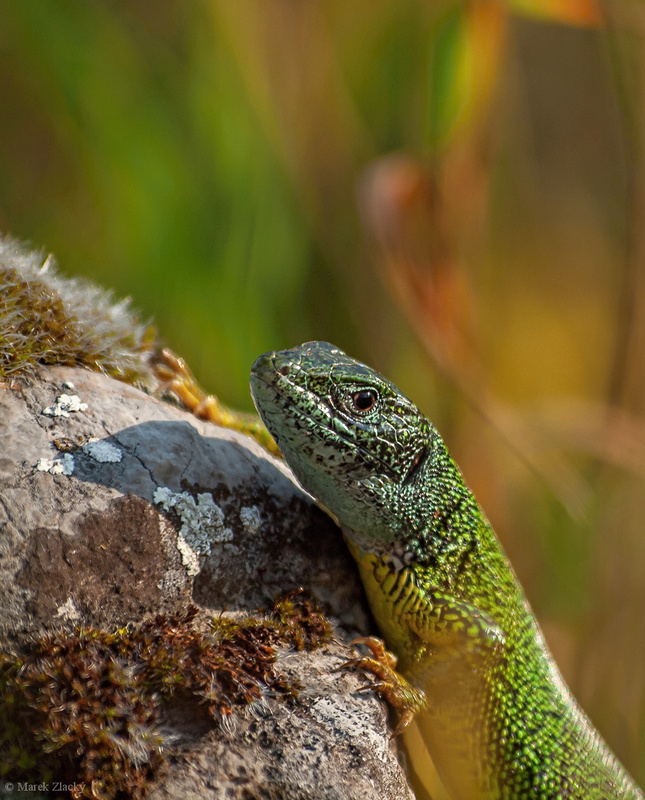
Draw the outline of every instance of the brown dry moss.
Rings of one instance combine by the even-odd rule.
[[[87,281],[64,278],[58,272],[52,257],[29,251],[13,240],[0,237],[0,378],[14,378],[34,370],[38,364],[80,366],[104,372],[123,381],[148,383],[152,376],[148,362],[155,336],[153,327],[139,322],[129,308],[129,300],[115,302],[111,294]]]
[[[20,654],[0,653],[0,779],[33,783],[59,781],[73,785],[72,798],[144,797],[149,780],[164,766],[164,742],[158,726],[168,703],[192,703],[205,707],[215,723],[230,722],[237,710],[270,696],[289,698],[296,695],[298,687],[288,682],[276,667],[276,646],[280,644],[308,650],[321,646],[331,640],[331,626],[312,601],[299,590],[278,598],[271,614],[236,621],[222,616],[203,623],[195,606],[180,614],[162,615],[147,623],[110,632],[87,627],[45,636]]]

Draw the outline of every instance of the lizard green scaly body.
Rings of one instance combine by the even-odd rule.
[[[392,682],[403,692],[409,709],[415,710],[425,744],[453,800],[576,798],[582,800],[643,799],[643,795],[589,722],[563,682],[521,588],[499,542],[434,427],[396,387],[380,375],[327,343],[314,342],[259,357],[252,368],[251,385],[257,409],[299,481],[340,523],[359,568],[369,602],[388,647],[398,658],[399,667],[409,684],[390,670]]]

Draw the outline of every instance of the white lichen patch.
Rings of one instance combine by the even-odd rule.
[[[54,475],[59,474],[63,474],[68,476],[73,474],[75,465],[74,462],[74,457],[69,453],[65,453],[58,459],[40,458],[36,465],[36,469],[39,471],[47,472]]]
[[[178,533],[177,546],[180,553],[182,564],[186,569],[187,576],[195,576],[199,573],[201,568],[199,554],[194,550],[190,546],[181,533]]]
[[[70,413],[86,411],[88,407],[87,403],[83,403],[78,395],[70,395],[63,393],[57,397],[56,402],[53,406],[49,406],[43,409],[41,413],[46,416],[59,417],[69,417]]]
[[[246,531],[251,534],[255,534],[260,530],[262,521],[259,509],[255,506],[251,506],[249,507],[243,507],[240,509],[239,516],[241,522],[245,530]]]
[[[224,525],[225,519],[223,511],[214,501],[210,493],[199,493],[196,498],[187,492],[175,493],[167,487],[159,487],[154,491],[153,501],[167,511],[173,510],[180,517],[182,524],[179,533],[177,545],[184,565],[190,575],[197,575],[201,566],[199,556],[210,555],[211,544],[228,542],[233,539],[233,531]]]
[[[121,462],[123,457],[123,453],[118,447],[111,443],[104,440],[100,440],[86,443],[82,449],[96,461],[103,463],[114,463]]]
[[[62,617],[67,620],[76,620],[80,618],[81,614],[73,598],[69,596],[65,603],[59,606],[56,611],[56,615]]]

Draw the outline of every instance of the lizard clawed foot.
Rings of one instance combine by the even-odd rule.
[[[373,690],[382,695],[389,705],[401,712],[399,720],[392,734],[392,738],[398,736],[410,723],[416,714],[427,707],[427,700],[424,692],[416,688],[406,679],[396,671],[397,657],[386,649],[383,641],[376,636],[354,638],[350,645],[363,644],[370,650],[372,655],[349,660],[338,669],[355,668],[362,669],[373,674],[378,680],[361,688],[359,691]]]
[[[279,457],[281,455],[274,441],[263,424],[256,416],[234,411],[225,406],[213,395],[207,395],[201,388],[184,360],[166,347],[155,353],[152,362],[153,370],[160,384],[159,393],[166,391],[173,393],[187,409],[197,417],[211,422],[222,427],[233,429],[252,437],[269,452]]]
[[[155,353],[152,362],[153,371],[160,383],[159,391],[170,391],[197,417],[219,423],[221,405],[215,396],[204,394],[183,358],[179,357],[168,348],[163,348]]]

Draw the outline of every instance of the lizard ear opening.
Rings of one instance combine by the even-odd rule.
[[[403,483],[408,484],[413,481],[416,476],[420,472],[430,453],[429,447],[424,446],[416,455],[412,463],[410,468],[404,478]]]

